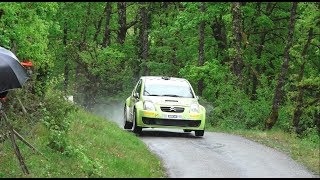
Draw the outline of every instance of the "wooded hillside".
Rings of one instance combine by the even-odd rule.
[[[214,110],[209,113],[207,118],[211,126],[230,128],[269,130],[276,127],[288,132],[294,132],[302,136],[310,136],[317,138],[320,131],[320,63],[319,58],[320,16],[319,12],[320,2],[222,2],[216,3],[202,2],[36,2],[0,2],[0,45],[15,52],[21,61],[31,60],[35,67],[32,79],[28,82],[33,86],[33,94],[41,98],[51,87],[62,91],[67,95],[74,95],[75,101],[89,109],[96,103],[107,97],[128,95],[139,77],[143,75],[159,75],[183,77],[188,79],[202,99],[213,105]]]

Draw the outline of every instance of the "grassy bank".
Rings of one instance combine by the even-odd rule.
[[[315,174],[320,175],[320,144],[317,142],[313,142],[309,140],[299,138],[292,134],[286,133],[282,131],[277,130],[265,131],[243,130],[229,130],[213,128],[208,128],[208,131],[221,132],[233,134],[238,135],[273,148],[277,149],[285,153],[293,159],[315,173]]]
[[[138,139],[134,134],[120,129],[116,124],[99,117],[90,114],[80,109],[77,113],[71,114],[71,127],[67,138],[69,143],[66,151],[62,153],[53,150],[48,147],[48,130],[42,123],[38,123],[33,129],[31,135],[25,138],[43,153],[46,157],[33,153],[32,150],[18,140],[18,145],[24,157],[27,166],[30,172],[28,176],[23,175],[10,143],[8,140],[0,144],[0,177],[166,177],[159,159],[148,150],[145,144]]]

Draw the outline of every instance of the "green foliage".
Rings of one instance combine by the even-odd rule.
[[[69,148],[63,153],[51,149],[47,144],[52,133],[42,122],[37,123],[30,132],[30,136],[25,137],[32,145],[42,152],[47,159],[38,153],[34,153],[31,149],[20,141],[17,142],[26,164],[30,172],[29,176],[23,174],[14,154],[9,140],[0,144],[0,157],[1,161],[0,166],[0,177],[9,178],[15,178],[19,177],[28,178],[86,178],[90,177],[95,178],[121,178],[126,177],[131,178],[135,177],[144,178],[157,178],[166,176],[162,164],[155,155],[148,150],[147,146],[132,133],[124,131],[115,124],[100,117],[88,113],[79,107],[79,110],[70,112],[68,121],[70,122],[68,132],[66,135],[66,139]],[[61,104],[59,108],[66,109],[69,105],[62,107],[67,104]]]
[[[73,104],[65,100],[62,94],[57,92],[52,91],[46,94],[44,101],[44,105],[43,103],[44,108],[40,109],[41,113],[45,116],[42,119],[43,122],[48,129],[49,131],[49,137],[48,142],[49,140],[48,146],[51,148],[60,152],[64,152],[69,144],[66,136],[70,128],[70,121],[69,114],[75,112],[76,108]]]
[[[212,126],[230,129],[263,129],[264,125],[264,120],[268,115],[271,105],[272,94],[270,94],[271,89],[267,84],[263,84],[257,91],[257,95],[258,99],[253,101],[237,86],[236,79],[233,75],[229,73],[228,68],[220,64],[216,59],[210,62],[206,62],[204,66],[200,67],[192,66],[187,66],[180,71],[180,75],[190,80],[194,87],[197,87],[197,81],[202,77],[207,85],[203,93],[203,98],[210,102],[212,102],[214,107],[213,111],[208,115],[208,120]]]
[[[76,103],[89,108],[112,97],[127,97],[140,75],[163,75],[183,77],[187,78],[198,93],[197,84],[200,79],[204,79],[203,99],[215,108],[208,113],[209,124],[215,127],[234,129],[263,129],[265,121],[270,113],[275,91],[275,86],[281,70],[288,33],[291,2],[249,2],[241,3],[240,56],[243,61],[241,78],[234,75],[234,60],[238,52],[234,47],[234,17],[231,10],[231,2],[210,3],[206,2],[184,2],[126,3],[126,35],[124,44],[118,44],[118,34],[121,28],[118,4],[110,1],[112,9],[111,17],[107,21],[106,2],[29,2],[13,3],[0,2],[0,45],[14,51],[20,60],[32,59],[36,68],[31,81],[32,98],[23,97],[22,101],[30,105],[30,114],[24,115],[27,123],[33,118],[42,119],[50,130],[52,147],[61,151],[69,146],[65,136],[69,129],[69,123],[65,115],[74,110],[67,108],[59,108],[63,100],[62,95],[54,91],[63,91],[67,94],[74,95]],[[280,104],[279,119],[274,127],[287,132],[292,132],[292,118],[298,104],[299,89],[303,89],[302,102],[303,106],[299,124],[303,130],[302,136],[314,142],[316,129],[320,129],[317,117],[319,110],[320,65],[319,40],[319,2],[299,2],[292,46],[289,52],[290,57],[288,73],[285,79],[283,92],[285,96]],[[148,27],[144,31],[148,33],[147,60],[141,59],[142,47],[140,33],[143,29],[140,15],[142,6],[148,11]],[[204,44],[204,65],[199,67],[199,23],[205,21]],[[20,118],[13,115],[17,112],[18,103],[13,101],[6,109],[10,117],[17,126]],[[302,54],[311,28],[314,34],[307,50]],[[93,172],[89,167],[94,166],[84,155],[82,159],[90,164],[86,169]],[[201,4],[205,5],[205,13],[199,10]],[[102,40],[110,38],[110,44],[106,45]],[[144,66],[148,68],[148,74],[142,74]],[[109,30],[111,35],[107,36],[105,30]],[[77,148],[71,147],[70,153]],[[17,92],[18,97],[24,93]],[[39,112],[31,110],[39,108]]]

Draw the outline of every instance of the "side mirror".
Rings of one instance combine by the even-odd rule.
[[[133,97],[138,99],[139,97],[139,93],[134,93]]]

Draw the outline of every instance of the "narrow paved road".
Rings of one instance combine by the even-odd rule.
[[[143,129],[142,134],[139,136],[146,145],[156,154],[161,158],[167,171],[168,177],[173,178],[212,178],[216,177],[227,178],[287,178],[291,177],[296,178],[304,178],[319,177],[314,175],[301,165],[298,164],[285,154],[276,150],[238,136],[228,134],[211,132],[205,132],[204,137],[195,137],[193,132],[189,133],[185,133],[181,130],[169,129]],[[122,104],[112,105],[102,108],[104,113],[99,114],[115,121],[121,128],[123,127],[122,116]]]
[[[145,130],[141,135],[141,139],[146,143],[151,150],[157,154],[163,161],[169,177],[176,178],[204,178],[208,177],[235,178],[241,177],[256,178],[260,177],[267,178],[284,178],[295,177],[293,178],[315,177],[313,174],[300,165],[295,162],[288,156],[276,150],[238,136],[221,133],[206,132],[203,138],[194,137],[194,133],[185,133],[181,130],[161,129]]]

